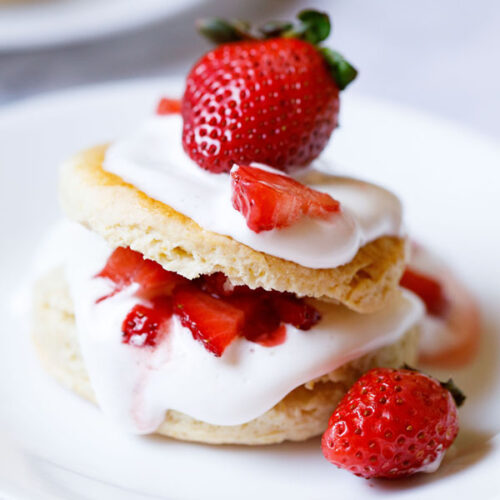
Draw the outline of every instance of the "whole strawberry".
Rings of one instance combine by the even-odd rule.
[[[339,107],[339,93],[357,74],[356,70],[335,51],[315,46],[327,37],[330,31],[330,22],[325,14],[310,10],[299,13],[300,24],[294,27],[289,23],[269,23],[253,33],[248,25],[239,21],[228,22],[218,19],[203,21],[200,25],[201,31],[221,45],[204,55],[194,66],[188,76],[182,104],[183,128],[183,146],[188,155],[203,168],[213,172],[228,172],[234,164],[262,163],[283,170],[306,166],[324,149],[337,123]]]
[[[448,381],[445,385],[422,373],[409,369],[396,370],[378,367],[366,373],[352,386],[332,415],[322,439],[323,454],[332,463],[365,478],[394,478],[407,476],[419,472],[431,472],[438,468],[446,450],[453,442],[459,432],[457,406],[463,402],[465,396]]]

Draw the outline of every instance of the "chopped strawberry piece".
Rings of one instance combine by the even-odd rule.
[[[246,285],[232,285],[229,279],[221,272],[217,272],[210,275],[204,275],[196,280],[201,289],[212,295],[219,297],[227,297],[235,295],[248,294],[255,292]]]
[[[412,249],[409,269],[415,274],[426,276],[439,283],[443,299],[438,299],[436,303],[445,303],[442,308],[438,307],[430,310],[428,305],[429,318],[424,318],[421,328],[419,361],[425,364],[449,368],[462,366],[473,360],[479,349],[482,328],[480,308],[475,297],[467,287],[456,275],[453,270],[449,268],[437,257],[424,246],[412,242]],[[413,290],[409,284],[408,276],[412,276],[407,271],[401,284]],[[433,309],[439,315],[432,315]]]
[[[400,284],[401,286],[410,290],[420,297],[425,304],[428,314],[435,316],[442,316],[447,308],[448,302],[445,296],[442,285],[432,277],[426,274],[417,271],[411,267],[407,267],[401,279]]]
[[[117,288],[122,288],[131,284],[137,269],[142,263],[144,259],[140,253],[124,247],[117,247],[108,259],[105,266],[95,277],[107,278],[114,282]]]
[[[243,311],[245,318],[242,334],[249,341],[257,342],[261,339],[267,338],[272,332],[279,328],[281,321],[278,313],[273,306],[271,300],[267,297],[265,292],[255,291],[251,291],[254,292],[244,295],[236,295],[227,299],[231,304]]]
[[[181,112],[181,100],[177,99],[162,98],[158,103],[156,112],[158,115],[177,114]]]
[[[108,298],[133,283],[137,283],[141,286],[138,292],[142,297],[150,297],[162,293],[166,295],[170,294],[176,286],[189,281],[177,274],[166,270],[159,264],[149,259],[144,258],[142,254],[128,248],[118,247],[110,256],[103,270],[96,275],[95,277],[106,278],[112,281],[115,285],[113,292],[99,299],[98,302]]]
[[[159,333],[165,328],[165,324],[172,315],[172,304],[170,299],[163,297],[153,301],[152,307],[148,307],[140,304],[136,305],[128,314],[122,324],[122,342],[128,344],[139,347],[146,346],[155,346],[158,340]]]
[[[231,171],[232,190],[233,194],[232,199],[233,207],[242,213],[246,220],[249,228],[254,232],[258,232],[287,227],[292,225],[304,217],[327,219],[334,213],[340,212],[340,204],[329,195],[312,189],[302,184],[288,176],[249,166],[239,166]]]
[[[123,342],[135,345],[155,345],[158,332],[166,319],[173,313],[179,317],[183,325],[190,329],[194,338],[201,341],[210,352],[219,357],[236,336],[244,336],[247,340],[267,346],[277,345],[285,340],[286,330],[283,323],[291,324],[300,329],[307,330],[319,321],[320,315],[314,308],[292,294],[266,291],[260,288],[254,290],[244,285],[233,286],[222,272],[200,277],[190,281],[175,273],[167,271],[154,261],[143,258],[142,254],[127,248],[119,247],[110,256],[105,267],[96,277],[108,279],[114,283],[115,289],[107,296],[100,298],[98,303],[133,283],[140,284],[138,295],[151,301],[153,307],[138,305],[132,309],[123,323]]]
[[[265,347],[273,347],[281,344],[285,342],[286,338],[286,329],[285,325],[280,325],[275,330],[268,332],[263,333],[256,337],[252,341],[257,343]]]
[[[290,293],[273,293],[273,300],[274,306],[278,312],[282,322],[290,324],[301,330],[308,330],[318,323],[321,318],[320,314],[316,309],[305,302],[305,300],[297,298],[296,296]]]
[[[141,295],[146,295],[151,296],[160,293],[167,295],[171,294],[176,286],[187,283],[189,280],[174,272],[167,271],[160,264],[148,259],[144,259],[142,263],[138,268],[133,281],[141,285]]]
[[[221,299],[216,298],[192,286],[183,286],[174,291],[174,302],[175,312],[180,318],[182,325],[190,329],[194,338],[201,341],[207,349],[219,357],[227,347],[242,330],[244,322],[244,312]]]

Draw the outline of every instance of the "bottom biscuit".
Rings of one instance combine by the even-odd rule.
[[[300,441],[321,434],[326,428],[330,415],[350,386],[365,372],[374,367],[398,367],[405,363],[414,364],[416,360],[418,333],[416,326],[395,343],[373,351],[344,365],[332,372],[295,389],[269,411],[245,424],[232,426],[222,426],[209,424],[172,410],[166,412],[165,419],[156,432],[162,435],[179,439],[214,444],[236,444],[257,445],[277,443],[287,440]],[[35,287],[34,302],[34,324],[33,339],[45,369],[61,383],[78,394],[95,403],[95,396],[79,349],[72,303],[62,269],[57,269],[41,279]]]

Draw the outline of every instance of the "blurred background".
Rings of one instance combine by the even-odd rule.
[[[194,20],[201,16],[216,15],[260,21],[272,18],[289,18],[302,8],[313,6],[326,10],[333,16],[334,32],[328,43],[344,53],[360,69],[360,77],[352,87],[352,91],[417,107],[460,122],[497,140],[500,136],[500,2],[496,0],[418,0],[160,0],[39,0],[7,2],[0,0],[0,106],[37,94],[113,80],[185,73],[194,61],[209,46],[194,31]]]

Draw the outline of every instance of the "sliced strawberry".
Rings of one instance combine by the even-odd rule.
[[[481,319],[480,310],[475,298],[467,288],[451,272],[447,271],[439,278],[443,278],[443,286],[446,292],[448,303],[447,311],[444,318],[443,333],[438,334],[446,339],[438,350],[430,350],[423,348],[420,354],[420,361],[443,367],[455,367],[464,365],[473,360],[478,351],[481,338]],[[451,332],[451,338],[446,332]]]
[[[420,297],[425,304],[428,314],[435,316],[442,316],[446,310],[448,303],[441,283],[429,275],[420,272],[410,267],[407,267],[401,279],[400,284],[401,286],[410,290]]]
[[[232,286],[227,277],[221,272],[199,277],[191,282],[179,275],[165,270],[154,261],[143,258],[142,254],[127,248],[116,248],[105,267],[96,277],[108,279],[114,283],[115,288],[112,293],[99,299],[98,303],[133,283],[139,283],[138,295],[151,301],[153,307],[137,305],[128,315],[123,324],[123,342],[135,345],[155,345],[157,333],[166,319],[174,312],[180,319],[182,324],[191,330],[194,338],[201,341],[208,350],[217,356],[221,356],[225,349],[236,336],[244,336],[247,340],[267,346],[277,345],[285,340],[286,330],[283,323],[291,324],[300,329],[307,330],[319,321],[320,315],[314,308],[292,294],[266,291],[260,288],[254,290],[244,285]],[[172,307],[172,295],[174,303]]]
[[[279,325],[275,330],[268,332],[261,333],[257,338],[253,339],[253,341],[265,347],[273,347],[281,344],[285,342],[286,338],[286,329],[285,325]]]
[[[274,306],[277,311],[282,322],[290,324],[301,330],[308,330],[320,321],[321,317],[320,313],[313,307],[306,303],[304,299],[300,299],[290,293],[273,293],[273,302]]]
[[[177,114],[181,112],[181,101],[178,99],[162,98],[158,103],[156,112],[158,115]]]
[[[327,219],[334,213],[340,212],[340,204],[329,195],[312,189],[302,184],[288,176],[249,166],[238,166],[231,171],[232,189],[233,193],[232,198],[233,207],[242,213],[246,220],[249,228],[254,232],[258,232],[288,227],[304,217]]]
[[[227,297],[232,295],[253,292],[250,288],[244,285],[238,285],[236,286],[232,285],[228,278],[221,272],[217,272],[210,275],[204,275],[197,280],[197,283],[201,289],[212,295],[219,297]]]
[[[232,305],[242,310],[245,316],[245,322],[243,327],[242,334],[249,341],[257,342],[261,339],[265,339],[274,331],[279,328],[281,321],[279,315],[270,299],[266,296],[266,292],[252,291],[252,293],[244,295],[236,295],[227,299]]]
[[[161,292],[162,294],[167,295],[171,294],[176,286],[187,283],[190,281],[175,272],[166,271],[160,264],[148,259],[143,259],[142,263],[138,268],[133,281],[141,285],[141,295],[146,296],[153,296]]]
[[[140,304],[136,305],[128,314],[122,324],[122,342],[128,344],[139,347],[146,346],[155,346],[158,340],[159,334],[164,329],[166,323],[172,315],[172,304],[170,299],[163,297],[159,299],[155,299],[151,308]]]
[[[220,299],[215,298],[193,286],[184,286],[177,289],[174,293],[174,309],[181,321],[182,325],[190,329],[194,338],[201,341],[207,349],[217,356],[221,356],[226,348],[242,330],[245,317],[243,311]]]
[[[166,270],[159,264],[149,259],[145,259],[142,254],[128,248],[118,247],[110,256],[103,270],[96,275],[95,277],[106,278],[112,281],[115,285],[113,292],[99,299],[98,302],[110,297],[132,283],[137,283],[141,286],[138,292],[142,297],[151,297],[161,292],[163,294],[170,294],[174,287],[189,281],[177,274]]]
[[[413,277],[406,270],[401,284],[416,292],[425,301],[429,316],[423,319],[421,326],[420,361],[424,363],[442,367],[456,367],[471,362],[478,350],[481,337],[481,323],[480,310],[475,297],[455,274],[437,257],[425,247],[413,242],[410,265],[410,271],[419,276],[424,276],[439,284],[427,287],[421,286],[417,287],[407,276]],[[434,297],[434,302],[429,306],[429,297]],[[428,289],[434,290],[434,293],[423,292]]]
[[[140,253],[124,247],[117,247],[108,259],[105,266],[96,276],[97,277],[106,278],[114,282],[117,288],[120,289],[131,284],[135,275],[137,268],[141,265],[144,258]]]

